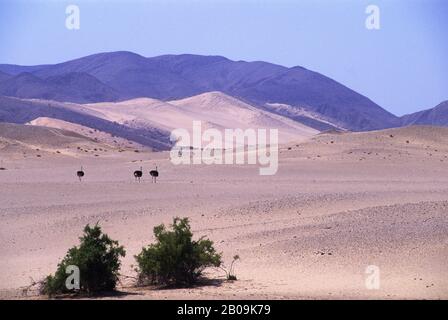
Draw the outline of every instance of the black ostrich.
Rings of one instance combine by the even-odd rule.
[[[77,170],[77,176],[79,179],[79,181],[82,181],[82,177],[83,178],[85,174],[83,170],[83,169],[82,165],[81,168],[78,172]]]
[[[152,182],[155,183],[156,183],[156,180],[159,175],[159,173],[157,169],[157,165],[155,168],[155,170],[151,170],[150,173],[150,174],[152,178]]]
[[[140,170],[138,170],[134,171],[134,176],[136,181],[138,178],[139,183],[140,181],[140,180],[143,174],[142,167],[140,167]]]

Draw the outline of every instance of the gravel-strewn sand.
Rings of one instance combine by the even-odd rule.
[[[132,289],[125,286],[120,290],[130,293],[119,298],[142,299],[176,299],[325,298],[379,298],[384,299],[407,298],[448,298],[448,130],[440,128],[405,128],[367,133],[320,135],[307,143],[286,145],[281,148],[279,170],[275,176],[258,176],[258,166],[174,166],[169,162],[167,153],[141,153],[123,152],[114,157],[87,157],[80,159],[49,153],[40,158],[8,160],[6,152],[1,154],[6,170],[0,172],[0,295],[4,298],[20,296],[20,287],[30,284],[30,277],[37,280],[52,272],[69,247],[77,243],[84,225],[99,221],[105,231],[126,247],[127,255],[123,262],[123,274],[132,275],[133,255],[138,253],[142,246],[153,240],[152,229],[156,224],[170,222],[173,216],[189,216],[196,236],[206,235],[213,240],[227,263],[235,253],[243,259],[236,266],[238,281],[230,283],[220,281],[193,289],[165,290]],[[368,290],[365,285],[367,265],[377,265],[380,269],[380,290]],[[135,183],[131,173],[142,164],[146,175],[141,183]],[[157,163],[160,173],[159,183],[151,184],[148,173]],[[82,184],[77,181],[75,174],[81,161],[87,174]],[[211,270],[209,276],[223,280],[223,272]]]

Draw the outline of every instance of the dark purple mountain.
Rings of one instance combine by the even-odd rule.
[[[444,126],[448,126],[448,101],[444,101],[433,108],[414,113],[402,116],[401,118],[403,126],[414,125],[431,125]]]
[[[8,64],[2,64],[1,66],[0,64],[0,69],[1,71],[10,75],[18,75],[18,74],[27,72],[30,73],[50,65],[25,66]]]
[[[365,97],[329,78],[301,67],[289,68],[264,62],[233,61],[220,56],[178,55],[166,55],[148,58],[129,52],[113,52],[96,54],[59,64],[27,67],[7,65],[0,65],[0,71],[11,74],[26,71],[41,79],[65,76],[67,74],[76,72],[90,75],[106,86],[112,88],[120,100],[139,97],[149,97],[164,100],[178,99],[210,91],[220,91],[262,108],[269,109],[266,103],[281,103],[304,108],[319,114],[325,118],[348,129],[357,131],[379,129],[397,126],[401,123],[398,118]],[[69,85],[73,92],[64,91],[65,97],[69,101],[80,102],[84,100],[89,102],[100,101],[100,97],[95,92],[107,89],[93,89],[86,95],[80,95],[86,88],[80,83],[74,82]],[[29,97],[37,92],[31,88],[24,91],[18,87],[14,89]],[[0,82],[0,95],[6,86]],[[105,101],[114,99],[111,94]],[[44,92],[51,96],[50,92],[45,88]],[[45,85],[52,84],[45,80]]]
[[[39,78],[32,74],[27,72],[23,72],[4,81],[0,85],[0,94],[2,95],[18,97],[27,98],[38,98],[49,99],[51,94],[53,96],[55,89],[51,85],[46,83],[44,80]]]
[[[80,72],[87,73],[98,79],[103,83],[115,89],[120,94],[120,100],[124,100],[139,97],[148,97],[160,99],[181,98],[197,94],[203,92],[189,81],[172,72],[167,68],[158,63],[154,63],[149,59],[133,53],[127,52],[114,52],[110,53],[101,53],[62,63],[42,68],[33,73],[42,78],[62,75],[71,72]]]
[[[12,77],[12,76],[4,72],[1,72],[0,70],[0,82],[4,81]]]
[[[118,99],[118,95],[115,90],[104,84],[94,77],[86,73],[72,72],[50,77],[43,79],[31,73],[24,72],[0,82],[0,95],[24,98],[37,98],[50,100],[76,102],[81,103],[105,101],[114,101]]]

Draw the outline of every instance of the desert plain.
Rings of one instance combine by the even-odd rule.
[[[99,223],[104,231],[125,246],[127,255],[122,261],[123,278],[118,288],[120,294],[99,299],[448,299],[448,128],[415,126],[359,133],[333,132],[317,134],[304,140],[280,145],[278,173],[271,176],[259,176],[257,165],[172,165],[169,152],[155,152],[143,149],[137,152],[128,146],[119,148],[82,139],[76,134],[57,139],[61,132],[52,130],[47,137],[40,138],[38,131],[14,143],[3,135],[0,141],[0,156],[4,170],[0,170],[0,298],[43,299],[32,290],[25,294],[23,288],[55,271],[57,264],[71,246],[76,245],[85,225]],[[134,255],[153,240],[152,228],[161,223],[170,223],[175,216],[189,217],[195,237],[206,236],[214,241],[216,249],[223,254],[224,263],[228,265],[236,253],[242,258],[234,265],[238,281],[227,282],[223,270],[207,269],[205,275],[212,280],[194,288],[168,289],[135,288],[132,284],[135,264]],[[372,265],[379,269],[379,288],[365,286],[369,275],[365,270]],[[160,173],[159,180],[154,185],[148,173],[157,165]],[[142,181],[137,183],[131,173],[142,166],[144,173]],[[75,175],[81,165],[86,174],[81,183]]]

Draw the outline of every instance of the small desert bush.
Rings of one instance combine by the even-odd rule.
[[[78,266],[80,273],[79,290],[74,291],[90,294],[105,291],[110,291],[115,289],[118,278],[118,273],[120,266],[120,257],[125,257],[125,250],[117,241],[113,240],[106,234],[102,233],[100,226],[98,224],[93,227],[87,225],[84,229],[84,233],[80,240],[80,246],[69,249],[64,259],[60,262],[54,275],[49,275],[43,282],[41,288],[41,293],[49,295],[74,292],[73,289],[69,290],[66,285],[68,266]]]
[[[140,254],[135,257],[137,261],[138,265],[137,271],[140,284],[149,284],[184,286],[189,286],[195,283],[201,275],[204,269],[208,267],[219,267],[221,264],[221,255],[215,251],[212,241],[203,237],[196,241],[193,240],[193,235],[191,231],[188,218],[174,218],[171,230],[167,229],[164,224],[154,227],[154,233],[156,240],[155,244],[150,244],[147,248],[143,248]]]
[[[230,281],[236,281],[237,279],[237,277],[234,270],[234,265],[236,261],[240,260],[240,259],[239,255],[234,255],[231,263],[229,269],[224,268],[226,267],[221,267],[221,269],[225,271],[226,275],[226,279]]]

